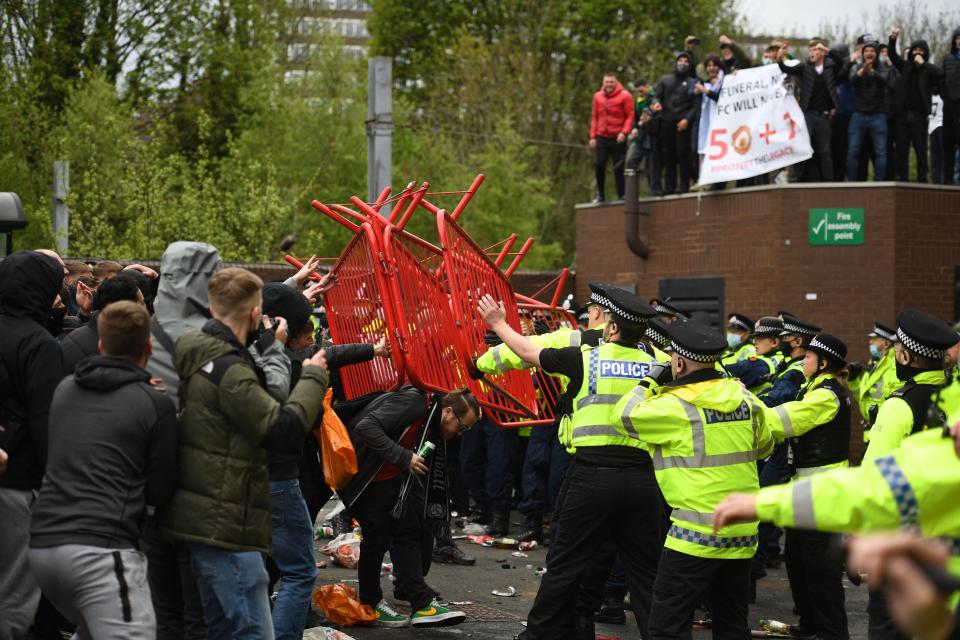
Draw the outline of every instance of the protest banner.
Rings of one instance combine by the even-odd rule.
[[[812,150],[803,114],[793,93],[793,88],[777,64],[741,70],[724,78],[717,105],[717,110],[711,121],[707,146],[700,171],[700,185],[744,179],[785,167],[811,158]]]

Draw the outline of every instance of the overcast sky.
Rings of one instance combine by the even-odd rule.
[[[804,37],[814,36],[823,19],[844,23],[856,24],[864,12],[886,2],[875,0],[811,0],[740,0],[740,13],[749,17],[751,33],[767,35],[780,35],[790,31],[795,31],[792,35]],[[955,0],[926,0],[927,9],[931,12],[956,12],[960,3]]]

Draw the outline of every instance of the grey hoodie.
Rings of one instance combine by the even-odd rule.
[[[151,376],[161,378],[171,399],[178,406],[179,376],[173,364],[171,351],[165,346],[165,342],[174,343],[183,333],[200,330],[209,318],[207,286],[211,276],[222,268],[223,264],[217,249],[211,245],[202,242],[178,241],[168,246],[161,259],[158,293],[154,303],[153,353],[146,367]]]

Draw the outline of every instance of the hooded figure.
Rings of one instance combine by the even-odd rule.
[[[897,46],[898,31],[893,31],[888,43],[888,51],[891,63],[900,72],[893,93],[893,113],[897,116],[896,131],[896,156],[897,179],[909,182],[909,154],[912,145],[917,157],[917,182],[927,182],[928,158],[928,119],[931,109],[931,96],[935,93],[940,82],[941,70],[929,62],[930,52],[929,46],[925,40],[915,40],[902,58]],[[921,60],[917,61],[915,51],[919,52]]]
[[[46,464],[48,416],[53,394],[61,376],[62,361],[60,345],[45,327],[54,301],[61,289],[64,274],[62,265],[51,257],[36,252],[21,251],[8,256],[0,264],[0,371],[0,446],[9,456],[7,471],[0,478],[0,545],[4,559],[0,566],[0,637],[24,637],[33,621],[40,593],[28,563],[30,512],[36,490],[40,488]]]
[[[47,416],[54,389],[60,380],[62,355],[58,342],[45,328],[54,301],[60,292],[64,275],[62,267],[53,258],[36,252],[20,250],[0,262],[0,334],[4,335],[0,347],[0,381],[0,446],[10,457],[7,474],[0,476],[0,488],[37,489],[40,485],[45,465]]]
[[[952,33],[950,44],[950,52],[944,58],[942,64],[942,75],[941,96],[946,100],[960,107],[960,71],[960,30],[960,26]]]
[[[944,128],[943,132],[944,154],[944,181],[948,184],[952,184],[955,168],[955,156],[953,152],[957,143],[960,139],[960,26],[952,33],[949,52],[944,57],[942,63],[942,77],[940,89],[940,94],[944,101]]]
[[[162,379],[168,395],[177,405],[179,377],[173,365],[172,356],[175,341],[183,334],[192,330],[199,330],[209,318],[207,287],[210,277],[222,268],[222,261],[216,248],[206,243],[185,241],[177,241],[168,246],[161,259],[160,270],[161,274],[154,309],[152,336],[153,340],[153,353],[146,367],[152,376]]]
[[[693,166],[693,149],[691,143],[691,125],[695,122],[700,106],[698,96],[693,92],[696,81],[694,73],[696,59],[691,51],[684,51],[677,55],[672,73],[663,76],[654,87],[655,98],[654,105],[658,104],[662,106],[660,113],[661,123],[658,142],[662,155],[663,180],[664,194],[668,195],[675,192],[684,193],[688,192]],[[679,185],[676,179],[679,168]]]

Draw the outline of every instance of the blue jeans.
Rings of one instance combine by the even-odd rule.
[[[849,126],[848,137],[847,176],[849,181],[860,181],[865,180],[866,176],[860,176],[858,171],[860,154],[865,136],[870,135],[874,156],[874,173],[877,180],[882,180],[886,173],[887,157],[887,124],[886,115],[881,113],[863,113],[857,112],[852,115]]]
[[[519,435],[515,429],[501,429],[484,418],[464,434],[461,446],[461,461],[463,474],[472,497],[480,505],[491,504],[495,511],[509,512],[513,487],[513,466],[519,443]]]
[[[280,572],[279,592],[272,613],[274,629],[277,640],[298,640],[302,638],[317,572],[313,546],[313,533],[306,505],[297,479],[270,482],[270,494],[272,518],[272,547],[271,554]]]
[[[191,558],[202,602],[209,640],[273,640],[274,634],[267,590],[268,576],[262,555],[258,552],[237,552],[197,543],[189,543]]]

